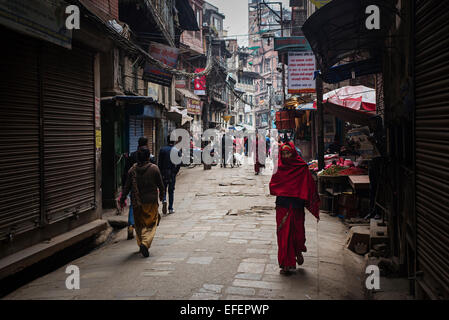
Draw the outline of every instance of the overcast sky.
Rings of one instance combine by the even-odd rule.
[[[224,29],[228,31],[228,36],[238,35],[234,38],[238,38],[239,46],[247,45],[248,36],[241,36],[248,34],[248,0],[208,0],[206,1],[219,8],[219,11],[225,15],[224,25]],[[289,0],[276,0],[275,2],[282,2],[284,6],[288,7],[289,3]]]

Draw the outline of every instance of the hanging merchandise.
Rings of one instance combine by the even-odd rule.
[[[276,125],[277,129],[282,130],[291,129],[295,129],[296,127],[295,118],[296,114],[296,110],[282,110],[277,112],[276,113]]]
[[[296,119],[297,115],[296,109],[299,104],[298,100],[296,97],[292,97],[286,101],[283,109],[277,112],[276,113],[276,128],[279,130],[283,130],[294,129],[297,127],[295,117]]]

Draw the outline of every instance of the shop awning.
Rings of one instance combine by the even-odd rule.
[[[335,66],[330,68],[326,73],[322,74],[322,78],[324,82],[331,84],[337,83],[346,80],[366,75],[380,73],[382,72],[382,61],[378,58],[369,59]]]
[[[325,73],[333,66],[345,58],[361,52],[372,58],[380,56],[384,48],[385,38],[391,24],[394,20],[396,11],[393,1],[387,0],[333,0],[328,4],[319,9],[305,21],[302,30],[310,45],[317,59],[317,63],[320,69]],[[380,11],[380,29],[369,30],[366,26],[367,13],[365,13],[366,9],[369,5],[375,5],[379,7]]]
[[[172,120],[182,125],[193,120],[194,119],[187,114],[187,109],[185,109],[181,110],[180,107],[174,106],[173,105],[167,113],[167,117]]]
[[[161,109],[162,105],[152,98],[147,96],[131,96],[122,95],[118,96],[106,97],[101,98],[101,102],[116,105],[121,105],[125,106],[128,114],[137,115],[141,115],[145,117],[156,118],[161,118]]]
[[[245,71],[245,70],[241,72],[241,75],[244,76],[250,77],[254,79],[262,79],[264,78],[260,75],[261,74],[256,72],[250,71]],[[252,64],[252,62],[248,62],[248,64]],[[240,72],[239,73],[240,75]]]
[[[323,95],[323,102],[335,104],[335,105],[361,112],[376,112],[376,90],[374,89],[363,86],[346,86],[341,88],[331,91]],[[313,106],[316,108],[316,99]]]
[[[192,92],[186,89],[178,88],[176,88],[176,92],[177,92],[187,98],[195,100],[201,101],[201,99],[200,97],[196,95]]]
[[[298,105],[299,106],[295,109],[297,110],[304,111],[311,110],[316,111],[316,107],[314,107],[314,103],[312,101],[311,103],[307,103]]]
[[[327,93],[323,95],[324,109],[325,111],[335,115],[337,117],[342,120],[363,125],[368,125],[368,119],[376,115],[376,93],[375,89],[370,88],[363,86],[346,86]],[[314,109],[316,109],[316,100],[313,104]]]

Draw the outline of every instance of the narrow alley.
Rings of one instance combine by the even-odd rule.
[[[238,168],[224,168],[214,167],[206,172],[201,165],[191,169],[183,168],[179,174],[175,194],[175,213],[163,217],[150,250],[150,257],[146,259],[140,255],[135,240],[126,240],[126,227],[117,233],[110,243],[70,263],[80,268],[80,290],[67,290],[65,283],[67,276],[65,266],[22,287],[5,297],[5,299],[103,299],[234,299],[363,299],[363,258],[345,248],[347,229],[339,219],[323,213],[318,224],[313,216],[306,212],[306,240],[307,251],[304,264],[291,276],[280,275],[277,260],[276,224],[274,204],[275,197],[269,195],[268,186],[271,175],[269,166],[262,175],[255,176],[253,166],[245,165]]]

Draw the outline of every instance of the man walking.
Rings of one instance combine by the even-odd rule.
[[[127,184],[128,174],[129,170],[138,162],[137,155],[138,151],[148,145],[148,139],[145,137],[140,137],[138,141],[138,149],[130,154],[129,157],[126,158],[124,171],[122,177],[122,191],[125,190],[126,182]],[[129,206],[128,221],[128,240],[133,239],[134,237],[134,225],[135,227],[133,212],[133,206],[131,202]]]
[[[150,162],[150,150],[145,146],[139,148],[136,154],[137,161],[128,172],[128,176],[126,180],[126,184],[120,199],[120,203],[122,207],[129,192],[131,192],[132,205],[134,209],[135,223],[137,241],[141,254],[145,257],[149,257],[149,249],[156,233],[156,229],[159,224],[161,218],[158,212],[158,196],[161,201],[165,196],[165,190],[160,172],[157,166]]]
[[[176,176],[180,169],[180,165],[175,165],[171,160],[170,155],[174,147],[179,156],[181,156],[181,151],[177,150],[174,146],[174,142],[170,141],[170,134],[168,137],[168,145],[161,148],[159,155],[158,165],[163,179],[164,187],[164,193],[162,213],[167,214],[167,198],[166,200],[167,189],[168,187],[168,193],[169,201],[168,206],[169,214],[173,214],[174,212],[173,206],[174,202],[174,193],[176,180]]]

